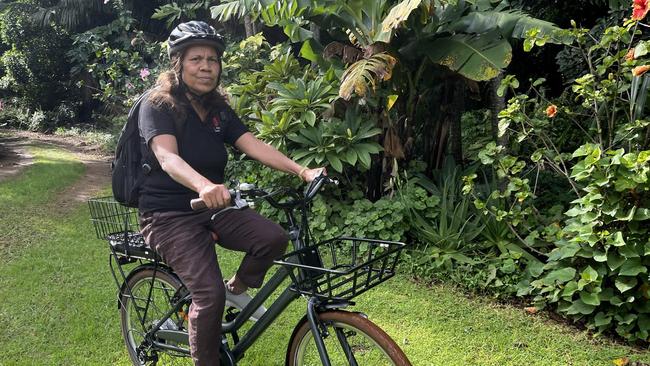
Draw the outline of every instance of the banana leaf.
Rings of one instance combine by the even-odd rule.
[[[561,30],[555,24],[542,20],[533,18],[520,11],[513,10],[509,11],[492,11],[472,12],[460,19],[449,27],[454,31],[464,33],[483,33],[494,29],[496,26],[504,37],[509,38],[525,38],[527,33],[530,29],[537,28],[542,35],[551,35],[555,32]]]
[[[443,38],[435,39],[431,42],[422,46],[423,52],[434,62],[447,67],[453,71],[457,72],[472,80],[479,81],[489,80],[497,76],[502,69],[510,64],[512,57],[512,49],[509,43],[496,30],[480,35],[466,35],[458,34]]]

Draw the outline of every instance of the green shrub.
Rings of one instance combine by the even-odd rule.
[[[465,176],[465,192],[472,194],[477,208],[485,214],[507,223],[516,235],[519,245],[536,250],[536,255],[547,262],[542,268],[531,262],[527,265],[532,281],[524,277],[517,285],[517,295],[531,295],[537,307],[552,306],[559,312],[573,319],[579,320],[598,332],[612,331],[629,340],[650,340],[650,319],[648,267],[650,263],[650,181],[650,134],[646,101],[650,78],[636,67],[647,65],[650,42],[637,39],[639,23],[628,19],[623,25],[605,28],[600,38],[592,40],[584,29],[575,28],[571,31],[578,47],[582,47],[590,67],[590,72],[576,79],[570,94],[552,104],[540,90],[543,80],[535,81],[531,86],[534,96],[519,92],[510,100],[507,108],[500,113],[499,132],[512,136],[509,146],[488,145],[479,154],[482,164],[491,165],[499,182],[487,196],[481,196],[474,184],[477,174]],[[543,170],[565,179],[564,190],[540,191],[540,174]],[[571,121],[581,130],[581,135],[555,133],[565,121]],[[505,78],[502,87],[516,87],[514,78]],[[569,198],[568,211],[562,205]],[[561,105],[572,102],[578,105]]]
[[[565,237],[556,243],[557,247],[550,253],[545,275],[532,283],[537,295],[535,299],[540,307],[546,302],[556,303],[560,312],[585,320],[590,328],[602,331],[613,329],[621,336],[633,340],[648,340],[650,333],[650,284],[647,267],[650,262],[650,150],[626,153],[623,149],[602,151],[598,145],[588,144],[575,151],[574,156],[580,159],[573,168],[572,177],[584,184],[582,196],[572,202],[572,207],[565,213],[569,218],[564,229]]]
[[[28,123],[27,128],[30,131],[47,131],[47,130],[51,123],[51,121],[46,113],[40,110],[36,110],[31,116]]]

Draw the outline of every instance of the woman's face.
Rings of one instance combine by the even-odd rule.
[[[213,47],[200,45],[195,45],[188,48],[185,52],[182,63],[182,79],[190,90],[197,94],[202,95],[211,91],[216,88],[221,70],[219,60],[216,51]]]

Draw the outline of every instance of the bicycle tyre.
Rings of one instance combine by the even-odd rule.
[[[139,366],[147,364],[156,365],[194,365],[187,355],[160,350],[153,351],[156,358],[144,364],[138,357],[137,350],[143,339],[144,331],[135,309],[136,305],[143,304],[149,292],[154,274],[154,268],[144,268],[135,273],[128,279],[127,283],[137,301],[133,301],[125,289],[121,295],[120,307],[121,327],[122,335],[132,364]],[[171,298],[182,285],[178,277],[159,267],[155,272],[154,286],[151,295],[152,300],[144,322],[146,326],[151,326],[161,319],[163,314],[171,308],[172,304]],[[185,321],[180,315],[176,314],[174,321],[176,327],[182,328]]]
[[[329,335],[325,340],[326,346],[332,365],[350,364],[342,347],[333,347],[341,342],[338,338],[338,334],[344,334],[346,342],[350,343],[350,348],[358,365],[363,366],[391,365],[402,366],[411,366],[410,362],[399,346],[382,329],[366,318],[358,313],[337,310],[323,312],[318,315],[320,320],[327,328]],[[297,325],[290,340],[286,358],[286,365],[293,366],[299,366],[322,365],[320,360],[309,324],[305,316]]]

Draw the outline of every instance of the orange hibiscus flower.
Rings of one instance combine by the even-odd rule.
[[[634,54],[635,54],[635,50],[636,49],[632,48],[630,49],[629,49],[625,57],[625,60],[630,61],[634,60],[635,59]]]
[[[546,115],[551,118],[555,117],[557,113],[557,106],[553,104],[552,104],[548,106],[546,110]]]
[[[633,3],[633,10],[632,19],[635,20],[641,20],[645,18],[647,14],[650,9],[650,3],[649,5],[650,0],[634,0]]]
[[[638,66],[636,67],[632,70],[632,74],[635,76],[640,76],[644,74],[650,70],[650,65],[641,65],[643,66]]]

